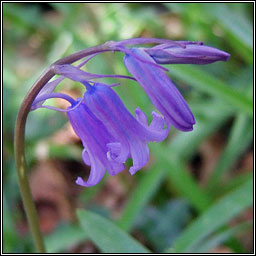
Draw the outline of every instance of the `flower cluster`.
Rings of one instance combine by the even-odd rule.
[[[204,45],[200,42],[187,42],[183,41],[175,42],[163,39],[155,39],[137,38],[116,42],[108,42],[109,51],[119,51],[124,53],[124,64],[132,77],[120,75],[99,75],[86,72],[80,68],[98,53],[92,55],[76,67],[70,64],[58,65],[54,67],[55,73],[62,76],[47,83],[37,96],[32,105],[31,110],[43,107],[60,111],[66,112],[69,120],[75,132],[81,139],[84,149],[82,153],[83,161],[92,168],[88,180],[84,181],[81,177],[77,177],[76,184],[83,186],[93,186],[101,180],[107,170],[110,175],[115,175],[125,169],[124,164],[128,158],[132,158],[134,164],[128,171],[133,175],[147,163],[149,156],[148,142],[159,142],[164,140],[168,135],[171,125],[182,131],[191,131],[195,122],[193,114],[183,97],[167,75],[164,68],[159,64],[185,64],[208,64],[217,61],[225,61],[229,60],[229,54],[214,48]],[[141,85],[160,114],[152,112],[153,120],[149,125],[146,114],[140,109],[136,108],[134,116],[129,112],[118,95],[111,87],[120,84],[105,84],[94,80],[105,77],[131,79],[137,81]],[[80,82],[87,89],[82,98],[74,99],[65,94],[53,92],[57,85],[65,78]],[[61,98],[67,100],[71,105],[66,109],[60,109],[42,104],[49,98]],[[141,47],[128,47],[129,45],[156,43],[154,47],[149,48]]]

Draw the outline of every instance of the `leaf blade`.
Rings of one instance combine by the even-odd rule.
[[[238,188],[232,191],[219,200],[214,204],[202,215],[191,224],[179,237],[174,244],[174,248],[168,249],[167,252],[171,251],[180,252],[187,252],[192,249],[194,245],[198,243],[208,235],[215,231],[230,220],[252,204],[253,200],[253,180],[251,179],[247,181]],[[218,219],[215,217],[218,216]]]
[[[147,171],[141,179],[135,189],[132,193],[124,209],[121,217],[118,221],[118,225],[125,230],[130,230],[135,222],[139,214],[153,195],[160,185],[162,180],[166,177],[167,173],[163,168],[164,168],[159,161],[159,165],[155,165]]]
[[[76,211],[81,224],[81,225],[86,233],[90,238],[97,246],[104,253],[149,253],[149,250],[147,249],[133,238],[126,233],[109,220],[105,219],[99,215],[92,212],[80,209]]]
[[[232,105],[236,110],[244,112],[252,116],[253,112],[253,101],[243,93],[234,89],[230,87],[220,80],[216,78],[204,71],[198,68],[187,65],[173,65],[170,67],[171,71],[171,75],[181,80],[194,87],[198,90],[211,95],[215,97],[219,98],[228,103]]]

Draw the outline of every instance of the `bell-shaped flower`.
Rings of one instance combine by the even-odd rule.
[[[76,183],[82,186],[92,186],[98,183],[102,178],[107,170],[110,175],[115,175],[120,172],[125,168],[124,163],[130,157],[133,161],[133,165],[129,171],[133,175],[147,163],[149,156],[149,151],[147,143],[151,141],[162,141],[167,137],[169,129],[163,129],[165,124],[164,120],[158,113],[152,112],[153,120],[149,126],[146,115],[138,108],[136,110],[136,118],[127,110],[119,97],[110,86],[100,83],[90,83],[84,80],[83,71],[67,65],[63,69],[62,73],[67,77],[74,80],[79,81],[85,85],[87,89],[82,99],[75,100],[67,95],[60,93],[45,93],[35,99],[31,109],[43,107],[66,112],[71,125],[83,144],[84,148],[82,155],[83,160],[86,164],[91,166],[90,176],[86,182],[79,176]],[[61,98],[70,102],[71,106],[64,110],[49,106],[42,106],[37,104],[45,101],[50,98]]]
[[[124,64],[128,70],[140,84],[144,89],[148,95],[155,107],[162,113],[164,117],[168,127],[172,125],[178,129],[184,131],[189,131],[193,130],[193,126],[195,123],[195,119],[189,107],[183,97],[175,86],[166,74],[160,68],[156,67],[156,63],[152,57],[146,52],[142,49],[138,48],[131,48],[126,54],[124,58]]]
[[[84,148],[82,155],[85,164],[90,165],[91,167],[90,175],[87,182],[83,181],[80,177],[77,179],[76,183],[83,186],[92,186],[97,184],[101,180],[105,173],[106,169],[107,169],[110,175],[115,175],[121,171],[125,168],[123,163],[111,160],[108,156],[108,154],[115,154],[115,151],[112,151],[111,147],[107,146],[114,143],[119,145],[119,144],[108,131],[102,122],[95,115],[81,99],[78,99],[72,106],[68,107],[67,112],[68,117],[71,125],[73,129],[77,135],[81,140],[83,144]]]
[[[147,163],[149,156],[149,151],[147,143],[151,141],[156,141],[158,142],[164,140],[168,134],[168,129],[164,129],[164,120],[160,115],[154,112],[152,113],[153,119],[150,125],[148,125],[148,121],[146,116],[138,107],[136,110],[136,118],[128,111],[119,97],[114,91],[106,85],[95,82],[94,86],[87,86],[87,90],[84,96],[84,102],[95,115],[104,125],[109,133],[115,138],[116,143],[108,144],[109,151],[108,156],[109,159],[115,162],[121,163],[125,162],[128,157],[131,157],[133,161],[133,165],[129,170],[131,174],[133,174],[140,169]]]

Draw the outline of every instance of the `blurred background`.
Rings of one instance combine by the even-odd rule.
[[[230,60],[203,66],[189,65],[165,65],[170,71],[169,75],[188,102],[195,116],[197,123],[193,132],[183,133],[172,129],[167,140],[159,144],[150,143],[150,160],[146,166],[133,177],[126,170],[114,177],[107,176],[95,187],[85,189],[74,184],[77,176],[87,177],[90,170],[81,160],[82,145],[67,121],[65,114],[41,108],[30,113],[26,128],[26,156],[29,169],[31,186],[39,216],[41,229],[45,237],[48,252],[93,253],[104,251],[90,236],[90,230],[83,229],[77,222],[76,209],[80,208],[92,211],[113,220],[115,224],[153,252],[173,251],[184,252],[253,253],[252,210],[253,126],[253,3],[38,3],[3,3],[3,138],[3,248],[5,253],[30,253],[34,250],[24,213],[18,187],[13,152],[13,140],[15,121],[20,104],[31,86],[43,71],[52,63],[60,58],[85,48],[101,44],[109,40],[120,40],[135,37],[156,37],[177,40],[203,41],[205,45],[216,47],[231,54]],[[139,105],[150,119],[153,107],[144,91],[132,81],[121,80],[122,85],[115,89],[131,112]],[[93,73],[129,75],[122,62],[123,53],[105,53],[96,57],[86,65],[86,70]],[[82,85],[64,80],[57,90],[79,98],[85,90]],[[48,103],[61,108],[67,107],[62,100],[53,100]],[[104,79],[112,83],[117,80]],[[128,161],[127,168],[133,163]]]

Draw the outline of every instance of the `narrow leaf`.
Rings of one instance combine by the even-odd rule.
[[[161,161],[168,167],[168,173],[169,179],[172,185],[176,190],[180,194],[186,197],[189,202],[200,212],[204,211],[209,205],[211,200],[207,196],[199,186],[195,180],[190,174],[182,162],[172,156],[172,152],[167,150],[163,145],[159,144],[154,144],[150,147],[152,153]]]
[[[137,185],[135,189],[131,194],[129,199],[124,209],[121,217],[118,222],[118,224],[122,229],[129,230],[131,229],[137,218],[147,203],[151,198],[158,188],[160,186],[161,182],[167,174],[166,170],[165,172],[166,166],[164,168],[163,165],[160,161],[152,167],[148,169],[141,179]]]
[[[200,243],[199,247],[195,248],[193,251],[193,253],[209,253],[210,251],[211,250],[222,244],[234,235],[239,232],[247,230],[250,228],[252,228],[252,222],[250,221],[248,222],[242,223],[235,226],[224,231],[220,232],[214,236],[210,238],[202,243]]]
[[[47,252],[52,253],[63,252],[67,250],[68,248],[88,239],[88,236],[83,231],[81,227],[74,225],[60,225],[54,232],[49,235],[45,237],[45,243],[47,251]]]
[[[203,106],[200,102],[198,107],[202,112],[198,113],[199,117],[196,117],[196,124],[193,131],[185,133],[183,132],[178,132],[176,136],[172,138],[171,142],[168,148],[172,155],[175,154],[179,159],[186,160],[193,155],[198,146],[209,136],[213,133],[224,123],[230,118],[233,113],[230,109],[230,107],[225,104],[221,104],[217,101],[210,101],[208,105],[204,104]],[[193,114],[196,109],[192,106]],[[203,118],[199,118],[201,117],[203,113]],[[214,119],[214,122],[210,121]]]
[[[133,238],[126,233],[122,230],[117,227],[114,223],[107,219],[99,215],[89,211],[80,209],[77,212],[80,221],[85,233],[97,246],[103,253],[149,253],[149,250],[147,249]]]
[[[252,179],[250,179],[235,190],[226,195],[214,204],[202,215],[193,222],[179,237],[174,244],[173,248],[168,249],[168,252],[191,252],[192,248],[210,234],[212,233],[225,224],[226,224],[232,219],[248,207],[253,203],[253,184]]]
[[[214,190],[214,188],[223,173],[228,171],[230,166],[235,163],[234,159],[238,159],[240,154],[245,150],[248,145],[252,140],[253,134],[253,127],[252,123],[247,116],[240,114],[236,119],[232,128],[228,143],[221,156],[209,179],[207,187],[208,191]]]
[[[253,101],[246,95],[241,92],[236,90],[217,78],[212,76],[212,75],[193,66],[185,65],[173,65],[170,67],[171,75],[183,81],[201,91],[209,94],[223,100],[225,102],[231,104],[237,110],[245,112],[251,116],[252,116],[253,112]]]

